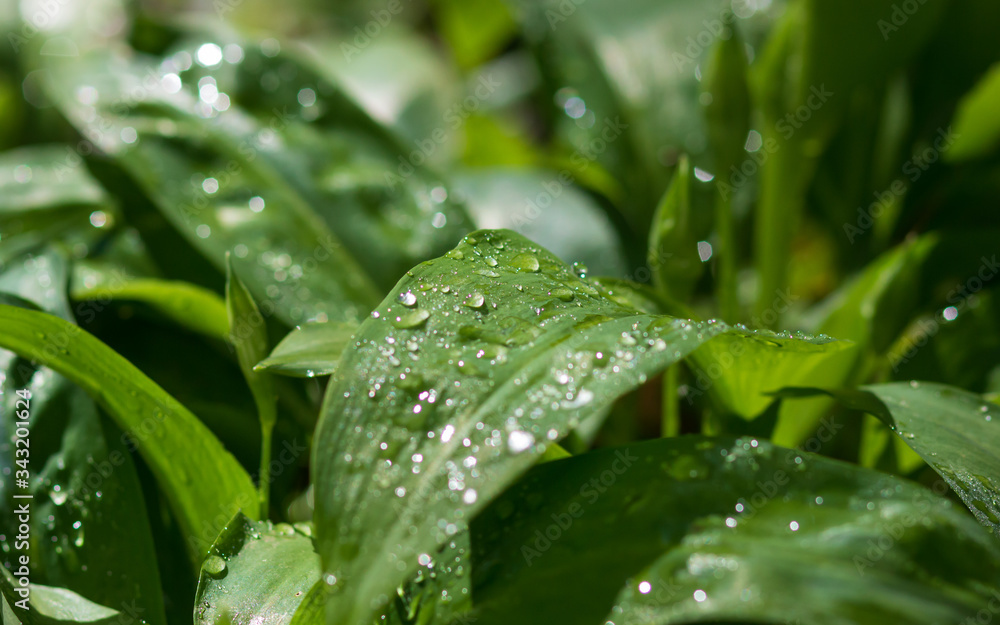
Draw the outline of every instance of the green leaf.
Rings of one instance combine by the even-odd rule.
[[[37,368],[11,353],[0,349],[0,414],[12,416],[26,407],[17,391],[26,390],[31,394],[27,406],[31,456],[29,546],[32,582],[49,586],[64,587],[101,604],[116,606],[131,604],[144,613],[144,620],[155,625],[165,623],[161,583],[149,520],[138,476],[122,433],[100,413],[91,398],[64,377],[47,368]],[[10,265],[0,276],[0,293],[13,292],[64,318],[72,319],[65,293],[67,274],[65,259],[58,253],[46,252]],[[21,524],[17,508],[27,500],[15,499],[15,475],[0,477],[0,526],[13,530]],[[0,465],[15,470],[20,447],[13,444],[15,420],[1,419],[0,432]],[[109,575],[120,582],[107,584]]]
[[[494,55],[513,37],[516,31],[516,26],[507,7],[501,2],[494,2],[490,0],[438,0],[432,4],[440,28],[459,66],[466,69],[472,68],[488,60]]]
[[[186,282],[148,278],[136,278],[124,277],[113,272],[104,272],[91,265],[77,271],[71,292],[72,299],[79,301],[133,301],[145,303],[179,325],[213,338],[224,339],[228,336],[229,326],[226,314],[225,303],[215,292]]]
[[[740,314],[738,296],[737,269],[739,250],[732,200],[735,191],[727,181],[732,179],[732,173],[746,157],[745,145],[750,127],[751,107],[747,76],[748,67],[745,44],[737,29],[732,27],[730,36],[717,42],[706,71],[704,92],[710,100],[705,107],[708,135],[714,157],[715,185],[718,194],[715,198],[715,230],[717,237],[716,251],[718,303],[722,318],[730,322],[738,322]]]
[[[84,211],[107,207],[109,199],[105,191],[91,176],[79,156],[74,153],[70,147],[62,145],[26,146],[0,154],[0,165],[3,173],[0,177],[0,215],[6,220],[15,215],[23,216],[32,213],[71,209]]]
[[[657,208],[651,228],[647,259],[656,285],[667,297],[686,302],[704,269],[697,245],[699,237],[696,231],[691,165],[686,157],[681,157],[674,177]]]
[[[704,106],[704,113],[707,123],[707,132],[714,157],[717,180],[729,180],[731,166],[740,166],[746,157],[745,145],[750,125],[751,104],[747,78],[748,64],[745,44],[737,29],[732,28],[730,37],[721,39],[715,45],[705,71],[704,92],[711,96],[710,103]]]
[[[266,519],[268,515],[272,432],[277,418],[277,398],[273,377],[268,373],[255,370],[255,365],[268,354],[268,338],[265,318],[261,314],[252,296],[235,273],[230,262],[231,257],[227,255],[226,307],[229,324],[229,342],[235,350],[240,369],[252,393],[259,417],[261,432],[260,483],[261,517]]]
[[[311,377],[328,375],[334,372],[343,352],[351,343],[358,326],[350,323],[327,322],[305,324],[294,329],[278,344],[268,357],[259,362],[254,368],[259,371],[299,377]]]
[[[44,145],[26,147],[0,153],[0,230],[3,234],[0,244],[0,265],[8,262],[35,246],[59,238],[71,241],[97,232],[89,217],[97,211],[107,221],[113,220],[115,213],[107,194],[88,172],[80,157],[67,146]]]
[[[870,623],[961,622],[985,607],[1000,579],[1000,547],[974,520],[932,491],[894,477],[760,441],[683,437],[602,450],[535,467],[517,484],[478,515],[472,525],[471,577],[463,585],[477,607],[467,618],[478,623],[647,623],[736,622]],[[459,573],[437,570],[438,577],[455,577]]]
[[[414,268],[358,330],[356,349],[345,353],[329,384],[314,444],[313,482],[316,490],[315,524],[324,573],[336,578],[337,599],[330,604],[330,620],[346,623],[361,622],[387,602],[390,592],[437,546],[462,529],[470,517],[541,456],[551,444],[711,338],[730,330],[726,325],[644,314],[615,302],[546,251],[510,231],[481,231],[471,234],[452,252]],[[783,347],[798,341],[774,336],[774,343]]]
[[[222,525],[217,519],[221,515],[231,515],[241,508],[256,507],[257,494],[250,477],[214,436],[195,416],[127,361],[87,332],[51,315],[0,304],[0,321],[5,330],[0,336],[0,346],[53,369],[70,379],[101,405],[129,437],[154,474],[186,538],[190,558],[196,566]]]
[[[211,73],[230,105],[224,112],[202,110],[206,104],[191,96],[206,70],[175,68],[176,58],[157,59],[139,55],[127,59],[105,51],[72,58],[47,58],[46,84],[54,102],[75,126],[86,131],[90,106],[81,105],[75,95],[78,86],[94,87],[100,95],[94,106],[111,128],[101,133],[100,147],[118,161],[187,241],[223,270],[226,252],[233,251],[233,265],[263,308],[273,308],[281,320],[293,324],[313,319],[357,319],[379,300],[379,283],[390,284],[407,266],[441,250],[441,234],[464,232],[470,224],[459,204],[433,199],[444,187],[426,171],[413,169],[397,173],[403,148],[341,93],[322,78],[300,64],[296,90],[289,85],[265,96],[259,89],[260,75],[271,66],[276,74],[295,59],[266,57],[255,46],[245,48],[247,57],[230,72]],[[184,89],[174,95],[161,88],[144,90],[138,102],[129,94],[130,85],[150,73],[172,82],[179,75]],[[324,95],[311,110],[296,101],[298,91],[307,88]],[[379,250],[363,268],[355,256]],[[168,136],[159,130],[166,126],[174,130]],[[118,137],[136,138],[129,144]]]
[[[320,580],[315,582],[308,592],[306,593],[295,612],[291,621],[291,625],[323,625],[326,621],[325,613],[327,602],[329,595],[327,592],[328,586],[324,580]],[[319,568],[317,561],[317,571]]]
[[[310,527],[304,524],[294,526],[253,521],[238,513],[217,539],[202,566],[196,598],[194,617],[194,625],[214,625],[220,622],[251,622],[263,625],[287,625],[320,576],[319,559],[313,549]]]
[[[689,386],[688,398],[692,399],[706,392],[727,411],[749,420],[758,417],[774,399],[768,394],[790,384],[789,380],[812,380],[816,382],[827,379],[829,362],[841,359],[844,351],[854,351],[851,342],[837,340],[825,335],[811,336],[800,333],[786,333],[784,337],[797,339],[783,344],[775,343],[775,333],[740,328],[717,338],[694,351],[690,360],[696,371],[695,382]]]
[[[916,381],[863,386],[858,389],[788,389],[785,394],[789,396],[806,396],[817,393],[827,393],[848,407],[867,412],[879,418],[907,445],[939,473],[981,523],[997,534],[1000,530],[1000,461],[996,453],[1000,440],[1000,423],[997,406],[986,401],[981,396],[946,385]]]
[[[1,620],[5,623],[16,625],[23,625],[23,621],[16,615],[8,603],[5,595],[0,594],[0,609],[3,613],[0,613]]]
[[[126,614],[93,602],[67,589],[34,584],[28,585],[29,597],[22,596],[17,589],[24,589],[17,582],[15,577],[4,567],[0,566],[0,587],[4,602],[4,622],[6,623],[8,610],[18,622],[28,625],[61,625],[65,624],[110,625],[120,624],[124,618],[133,619],[135,614]],[[28,600],[19,605],[18,601]],[[21,609],[24,604],[28,609]]]
[[[800,385],[841,386],[847,387],[861,382],[870,374],[872,363],[865,357],[872,353],[882,353],[905,326],[916,304],[917,283],[921,267],[935,247],[936,237],[926,236],[901,244],[879,257],[822,302],[811,314],[819,320],[813,322],[818,332],[854,342],[854,349],[840,351],[826,358],[816,376],[795,376],[801,380],[814,380]],[[778,445],[798,446],[809,437],[832,403],[827,399],[819,398],[793,406],[784,406],[772,438]],[[795,384],[780,380],[778,386],[771,386],[768,391]]]
[[[956,140],[946,152],[945,157],[951,161],[961,161],[988,155],[1000,142],[1000,120],[996,114],[1000,104],[1000,62],[993,65],[972,91],[965,95],[958,106],[952,126]]]
[[[128,115],[111,114],[108,110],[133,78],[159,71],[149,59],[122,60],[106,55],[81,57],[52,64],[48,85],[57,104],[70,121],[86,128],[79,102],[72,95],[79,84],[94,85],[102,96],[98,106],[113,128],[103,136],[102,148],[117,158],[121,166],[132,175],[174,227],[221,270],[225,265],[225,252],[235,250],[234,264],[241,270],[258,297],[273,304],[277,313],[288,323],[323,313],[336,317],[358,315],[354,307],[374,301],[377,291],[334,235],[277,168],[261,139],[265,124],[232,110],[232,124],[208,126],[178,94],[172,99],[163,92],[149,92],[147,101],[127,109]],[[275,256],[286,255],[289,260],[287,268],[257,262],[266,250]],[[294,266],[303,270],[298,280],[276,280],[274,272]],[[160,122],[173,124],[179,135],[168,138],[154,130]],[[143,133],[130,145],[118,138],[123,133]],[[272,115],[272,123],[278,128],[289,122],[282,117]],[[193,188],[191,181],[209,178],[213,180]],[[304,287],[310,295],[303,301],[296,292]],[[118,65],[119,71],[107,73],[108,64]]]

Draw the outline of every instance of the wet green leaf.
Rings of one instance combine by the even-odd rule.
[[[1000,432],[997,406],[972,393],[946,385],[915,381],[863,386],[858,389],[789,389],[785,394],[791,396],[806,396],[817,393],[829,394],[850,408],[865,411],[879,418],[906,444],[939,473],[981,523],[997,534],[1000,529],[1000,462],[996,453]]]
[[[114,625],[121,623],[122,619],[135,617],[93,602],[67,589],[36,584],[29,584],[30,597],[24,597],[16,591],[23,588],[16,580],[13,574],[4,567],[0,567],[0,591],[3,595],[4,623],[9,613],[23,625],[61,625],[65,624]],[[28,601],[18,605],[24,598]]]
[[[104,225],[116,215],[108,195],[89,173],[81,158],[67,146],[46,145],[26,147],[0,153],[0,264],[6,263],[36,246],[58,237],[80,240],[80,232],[94,231],[97,224]]]
[[[747,419],[757,418],[773,400],[769,393],[792,384],[789,380],[826,380],[828,363],[840,360],[844,351],[854,352],[855,347],[851,342],[838,340],[825,335],[811,336],[800,333],[776,334],[795,341],[775,342],[775,333],[740,328],[705,344],[694,352],[690,360],[696,371],[694,383],[689,385],[688,398],[693,399],[706,392],[726,410]]]
[[[101,148],[116,158],[185,239],[222,270],[226,252],[233,252],[233,264],[257,300],[289,324],[315,319],[355,320],[379,300],[379,284],[388,284],[413,263],[443,249],[431,232],[463,232],[470,226],[460,206],[438,196],[447,189],[427,171],[408,161],[409,151],[323,78],[300,64],[296,84],[261,92],[258,75],[270,73],[276,81],[280,63],[296,63],[294,57],[274,59],[247,47],[243,61],[212,70],[181,65],[197,48],[163,59],[96,52],[76,58],[48,58],[46,81],[53,100],[70,121],[85,132],[94,107],[108,127],[95,135]],[[189,96],[207,75],[229,105],[223,112]],[[78,88],[94,88],[97,95],[93,107],[77,100]],[[145,89],[130,93],[130,85],[148,75],[159,77]],[[374,249],[382,250],[362,266],[354,255]]]
[[[221,527],[218,517],[255,504],[257,500],[256,491],[247,473],[195,416],[127,361],[88,333],[54,316],[0,304],[0,320],[6,330],[0,336],[0,346],[51,368],[77,384],[103,408],[129,437],[153,472],[184,533],[191,559],[196,564]]]
[[[996,541],[961,510],[932,491],[897,478],[751,439],[730,440],[684,437],[608,449],[538,466],[476,517],[472,525],[471,575],[463,577],[476,609],[467,618],[478,623],[642,623],[743,622],[866,623],[961,622],[986,606],[1000,577]]]
[[[251,622],[263,625],[287,625],[319,577],[319,559],[313,549],[309,525],[295,526],[254,521],[238,513],[216,540],[202,566],[194,613],[194,625],[214,625],[220,621]]]
[[[135,467],[122,432],[99,413],[94,401],[63,376],[47,368],[33,366],[10,352],[0,351],[0,413],[13,416],[21,410],[28,409],[28,448],[13,444],[14,420],[0,419],[0,465],[19,471],[20,448],[30,450],[29,491],[16,487],[16,472],[0,477],[0,525],[11,530],[20,525],[18,511],[20,504],[30,504],[30,542],[27,550],[3,552],[14,564],[18,555],[31,556],[31,578],[34,583],[66,588],[101,604],[112,606],[132,605],[144,612],[147,622],[158,625],[165,622],[161,583],[145,504]],[[63,256],[50,251],[12,265],[0,275],[0,292],[15,293],[68,320],[73,319],[66,296],[67,268]],[[30,391],[30,402],[18,404],[20,389]],[[14,499],[14,495],[30,493],[32,500]],[[6,548],[17,543],[9,532]]]
[[[645,314],[611,300],[544,249],[509,231],[478,231],[449,253],[412,269],[356,333],[357,348],[344,354],[328,388],[315,441],[314,481],[316,493],[317,548],[323,560],[324,573],[337,579],[328,617],[342,622],[360,622],[388,602],[389,593],[439,545],[464,528],[470,517],[573,428],[715,336],[731,331],[727,325]],[[774,336],[770,339],[781,348],[798,340]]]
[[[267,358],[260,361],[254,368],[272,373],[301,377],[325,376],[334,372],[344,350],[351,344],[357,325],[348,323],[328,322],[306,324],[291,331],[274,349]]]

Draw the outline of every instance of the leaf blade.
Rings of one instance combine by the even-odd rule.
[[[99,403],[125,432],[129,434],[156,477],[188,539],[188,551],[192,561],[198,565],[202,551],[215,537],[217,515],[251,505],[257,500],[256,490],[246,472],[213,435],[195,416],[127,361],[87,332],[48,314],[0,305],[0,319],[6,331],[0,335],[0,346],[50,367],[73,381]],[[60,351],[47,341],[56,339],[66,342],[67,347]],[[205,475],[212,475],[214,479],[197,479]]]

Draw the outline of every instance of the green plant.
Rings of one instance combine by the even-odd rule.
[[[0,541],[2,622],[22,625],[166,623],[332,625],[490,623],[989,623],[1000,607],[1000,327],[996,296],[1000,138],[995,3],[796,0],[788,2],[514,2],[451,0],[328,7],[302,0],[289,11],[249,1],[169,11],[155,2],[92,1],[0,14],[9,35],[0,85]]]

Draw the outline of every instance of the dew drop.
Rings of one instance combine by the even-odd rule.
[[[472,308],[480,308],[484,305],[485,301],[484,297],[481,293],[477,292],[473,292],[466,298],[465,303],[466,305]]]
[[[511,262],[512,267],[520,271],[531,272],[535,272],[539,271],[540,265],[538,259],[533,254],[527,253],[521,253],[515,257]]]
[[[227,571],[226,562],[220,557],[213,555],[209,555],[202,565],[202,569],[205,573],[214,578],[217,579],[224,577]]]
[[[408,307],[412,307],[416,305],[417,301],[415,294],[408,290],[408,291],[398,294],[397,301],[403,305]]]
[[[521,431],[513,431],[508,438],[508,448],[515,453],[519,453],[527,450],[534,444],[535,440],[533,435],[527,432]]]
[[[423,324],[430,316],[430,312],[424,309],[419,309],[409,310],[394,318],[392,322],[395,327],[405,329],[416,328]]]

